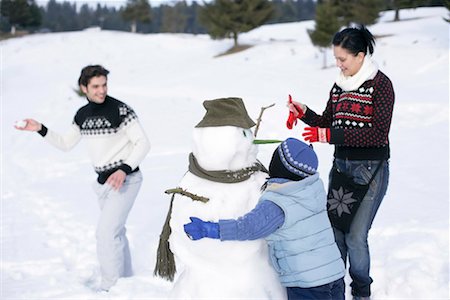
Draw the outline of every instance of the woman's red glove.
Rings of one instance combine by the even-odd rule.
[[[304,137],[305,141],[307,141],[311,143],[315,142],[319,142],[328,143],[330,140],[330,130],[329,128],[311,127],[306,127],[304,128],[305,132],[301,135]]]
[[[297,123],[297,119],[302,118],[306,110],[301,107],[305,105],[292,101],[292,97],[290,94],[288,100],[289,114],[288,119],[286,123],[286,125],[288,129],[292,129]]]

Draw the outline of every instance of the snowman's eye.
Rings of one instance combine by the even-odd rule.
[[[243,132],[244,137],[247,137],[247,134],[245,130],[241,131]]]

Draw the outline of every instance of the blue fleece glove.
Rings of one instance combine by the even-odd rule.
[[[214,222],[206,222],[198,218],[194,217],[190,217],[191,222],[184,225],[184,230],[191,240],[198,240],[204,238],[204,237],[218,239],[220,238],[219,229],[219,224]]]

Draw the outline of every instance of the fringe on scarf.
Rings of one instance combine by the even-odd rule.
[[[174,255],[170,248],[169,238],[172,231],[170,226],[170,222],[174,198],[176,194],[180,194],[191,198],[192,200],[204,202],[204,203],[209,201],[209,198],[204,197],[193,194],[186,191],[180,188],[176,188],[174,189],[170,189],[165,191],[166,194],[172,194],[170,205],[162,231],[160,235],[159,243],[157,251],[156,266],[155,264],[154,275],[158,276],[173,282],[176,271],[176,266],[175,262]]]
[[[155,264],[154,275],[159,276],[167,280],[172,281],[174,280],[174,276],[176,272],[176,267],[173,253],[170,249],[169,240],[170,234],[171,234],[170,221],[175,194],[172,194],[169,210],[160,236],[159,243],[157,251],[156,266]]]

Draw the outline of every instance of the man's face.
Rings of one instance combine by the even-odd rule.
[[[103,103],[106,97],[107,93],[107,78],[104,76],[99,76],[95,77],[92,77],[89,82],[87,86],[83,86],[83,85],[80,86],[83,92],[87,97],[90,101],[100,104]]]

